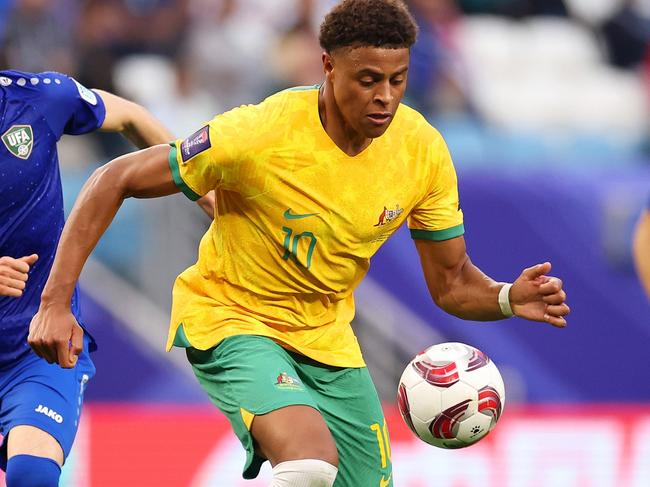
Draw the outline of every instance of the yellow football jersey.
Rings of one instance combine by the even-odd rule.
[[[350,323],[355,313],[353,291],[368,270],[370,258],[407,218],[413,237],[443,240],[464,234],[463,217],[459,206],[456,175],[449,153],[441,135],[417,112],[402,104],[386,133],[357,156],[348,156],[331,140],[321,124],[318,109],[318,86],[281,91],[255,106],[244,106],[218,116],[190,137],[172,144],[169,163],[175,182],[187,196],[194,200],[214,189],[216,193],[215,219],[200,243],[198,261],[179,276],[175,282],[168,349],[174,344],[206,350],[230,335],[252,334],[270,337],[288,349],[333,366],[358,367],[365,365]]]

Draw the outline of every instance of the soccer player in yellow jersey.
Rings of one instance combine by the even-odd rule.
[[[76,362],[81,333],[69,310],[70,296],[84,262],[126,197],[158,197],[182,191],[192,199],[216,189],[215,221],[200,243],[198,262],[176,279],[168,345],[185,347],[194,372],[213,402],[226,414],[248,454],[243,476],[255,478],[262,462],[269,459],[273,467],[272,486],[373,487],[392,485],[391,460],[381,453],[377,435],[388,441],[381,407],[350,324],[354,314],[353,291],[368,270],[370,257],[406,221],[412,233],[432,299],[445,311],[470,320],[497,320],[513,315],[563,328],[569,310],[560,279],[549,276],[550,262],[526,268],[512,284],[497,283],[473,265],[466,253],[455,171],[443,138],[418,112],[400,103],[406,87],[410,49],[416,38],[417,26],[401,0],[343,0],[325,17],[320,34],[325,81],[319,86],[283,91],[254,106],[244,106],[218,116],[188,138],[118,158],[95,172],[81,193],[65,228],[39,312],[31,324],[30,344],[46,360],[68,368]]]

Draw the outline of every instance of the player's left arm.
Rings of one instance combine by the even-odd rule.
[[[635,264],[639,278],[649,298],[650,296],[650,209],[647,209],[641,216],[635,230],[633,242],[633,252]]]
[[[473,264],[467,254],[464,238],[459,236],[448,240],[436,241],[419,239],[415,240],[426,282],[432,298],[439,307],[451,314],[464,319],[479,321],[499,320],[505,318],[499,303],[499,293],[504,284],[494,281]],[[566,327],[565,316],[571,311],[566,303],[566,294],[561,280],[547,275],[551,269],[551,264],[547,262],[525,269],[514,282],[509,290],[509,301],[514,315],[534,321],[545,322],[557,327]]]
[[[170,142],[175,138],[163,124],[142,106],[113,94],[102,90],[94,90],[101,98],[104,103],[106,114],[100,130],[110,132],[119,132],[140,149]],[[214,192],[212,191],[196,201],[198,205],[210,218],[214,218]]]

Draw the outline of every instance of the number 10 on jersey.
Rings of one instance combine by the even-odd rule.
[[[312,256],[317,243],[317,239],[312,232],[303,232],[294,234],[293,229],[286,227],[281,228],[285,234],[284,241],[284,247],[285,251],[283,257],[284,261],[290,258],[299,266],[310,268]],[[299,243],[301,239],[305,239],[304,241],[307,246],[303,262],[298,255],[299,247]],[[304,245],[300,247],[304,249]]]

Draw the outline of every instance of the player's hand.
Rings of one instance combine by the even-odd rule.
[[[38,257],[35,253],[31,255],[22,257],[17,259],[6,256],[0,257],[0,296],[21,297],[26,286],[29,271],[31,266],[37,261]]]
[[[79,355],[83,348],[83,331],[68,307],[57,304],[47,305],[42,304],[37,314],[33,317],[30,326],[28,342],[36,354],[43,358],[49,363],[57,363],[64,368],[71,368],[75,366]]]
[[[566,292],[562,289],[563,285],[562,280],[546,275],[552,270],[549,261],[526,269],[522,273],[513,284],[509,294],[511,307],[515,315],[533,321],[546,322],[557,327],[565,327],[567,323],[565,317],[571,311],[566,302]]]

